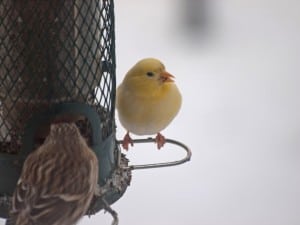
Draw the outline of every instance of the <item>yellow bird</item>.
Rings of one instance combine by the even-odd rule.
[[[123,81],[117,89],[116,98],[116,107],[118,111],[119,119],[122,125],[127,131],[122,143],[124,149],[128,150],[129,144],[133,147],[133,142],[129,134],[130,133],[138,135],[150,135],[157,134],[155,139],[159,150],[165,143],[165,138],[160,132],[168,126],[180,110],[182,98],[180,93],[173,79],[175,77],[167,72],[163,63],[157,59],[153,58],[146,58],[136,63],[127,73]]]

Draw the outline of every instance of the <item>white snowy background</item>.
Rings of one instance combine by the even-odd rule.
[[[300,225],[300,100],[300,2],[295,0],[244,0],[155,0],[149,1],[129,0],[123,1],[115,1],[116,30],[117,82],[119,84],[127,71],[137,60],[146,57],[157,57],[163,61],[168,71],[176,76],[176,81],[183,95],[183,105],[180,113],[173,122],[163,133],[167,137],[181,141],[189,146],[193,152],[192,160],[182,166],[159,169],[133,171],[132,181],[124,196],[112,206],[119,213],[120,225]],[[135,145],[127,154],[132,164],[179,159],[184,155],[179,148],[167,144],[162,151],[157,151],[154,145]],[[81,220],[80,225],[106,225],[111,223],[111,215],[102,211],[94,216]],[[118,122],[117,136],[120,140],[125,132]]]

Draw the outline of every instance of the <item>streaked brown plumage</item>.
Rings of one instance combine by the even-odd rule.
[[[76,223],[86,212],[94,195],[98,190],[98,161],[96,156],[92,150],[88,147],[75,124],[71,123],[61,123],[52,125],[51,126],[50,134],[39,148],[28,156],[24,164],[22,172],[15,191],[13,197],[11,213],[11,218],[15,225],[71,225]]]

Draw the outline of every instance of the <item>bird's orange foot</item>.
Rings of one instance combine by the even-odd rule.
[[[164,146],[164,145],[166,141],[165,137],[159,133],[158,133],[155,139],[155,141],[157,144],[158,149],[159,149]]]
[[[133,145],[133,141],[130,136],[129,133],[130,132],[127,132],[123,139],[122,143],[122,147],[126,150],[128,151],[129,147],[129,143],[132,147]]]

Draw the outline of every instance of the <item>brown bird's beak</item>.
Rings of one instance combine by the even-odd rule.
[[[163,71],[160,75],[160,80],[163,82],[173,82],[175,81],[171,78],[176,78],[174,76],[169,73],[165,71]]]

